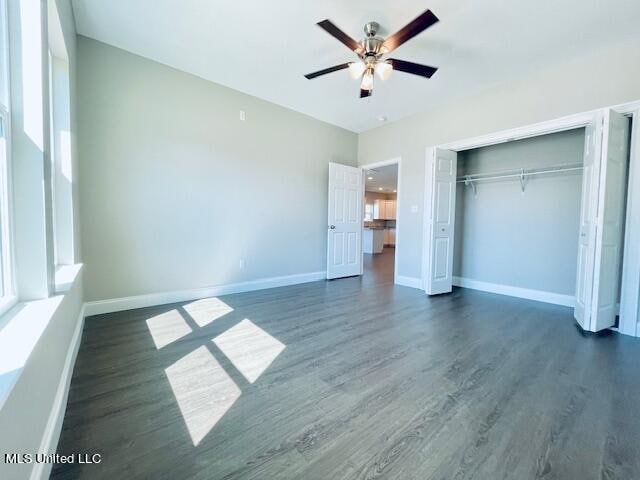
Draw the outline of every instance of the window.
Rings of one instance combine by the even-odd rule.
[[[374,210],[374,204],[372,203],[366,203],[365,206],[365,216],[364,220],[367,221],[371,221],[373,220]]]
[[[0,114],[0,269],[1,273],[0,278],[0,311],[5,310],[15,302],[15,292],[13,285],[11,243],[9,209],[9,163],[10,155],[8,138],[9,126],[9,121],[8,110],[3,105]]]
[[[62,266],[74,264],[72,180],[71,143],[70,132],[70,78],[68,56],[61,25],[55,2],[50,1],[48,21],[49,71],[51,154],[51,196],[53,227],[53,241],[54,263],[57,272]]]
[[[10,125],[9,92],[7,7],[5,0],[0,0],[0,313],[4,312],[16,303],[17,297],[14,284],[10,206],[11,193],[10,174],[10,162],[11,158],[10,143]]]

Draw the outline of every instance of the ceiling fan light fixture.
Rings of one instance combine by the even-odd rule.
[[[371,69],[367,69],[363,75],[362,78],[361,87],[360,85],[361,90],[370,91],[373,89],[373,83],[374,79],[373,74],[373,70]]]
[[[366,37],[360,41],[357,41],[343,31],[327,18],[317,23],[319,27],[344,45],[357,56],[358,60],[337,65],[304,75],[309,80],[348,68],[353,79],[361,79],[359,98],[367,98],[373,95],[374,74],[376,74],[383,80],[387,79],[393,70],[419,76],[425,78],[431,78],[438,69],[432,66],[391,58],[382,61],[382,57],[394,51],[399,47],[437,23],[439,19],[431,10],[427,9],[395,33],[385,38],[378,36],[380,25],[376,22],[368,22],[364,29]]]
[[[356,79],[361,78],[366,68],[365,64],[361,61],[356,61],[358,62],[353,62],[349,63],[349,70],[352,77],[352,78]]]
[[[384,81],[385,80],[389,77],[393,68],[391,64],[385,61],[381,61],[375,64],[375,71],[379,78]]]

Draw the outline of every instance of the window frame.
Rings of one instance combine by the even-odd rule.
[[[11,163],[11,126],[9,109],[4,105],[0,103],[0,111],[1,135],[5,141],[5,147],[4,162],[0,151],[0,275],[2,279],[2,291],[0,291],[0,316],[14,306],[18,300],[14,271],[12,200]]]
[[[374,219],[374,204],[373,202],[369,202],[367,203],[365,199],[365,206],[364,210],[365,214],[364,217],[364,221],[369,222],[373,221]],[[367,207],[370,207],[370,211],[368,214],[367,210]]]
[[[12,161],[11,132],[10,83],[10,75],[8,17],[8,1],[0,0],[0,32],[3,48],[0,52],[0,69],[5,70],[1,73],[5,80],[4,91],[0,92],[0,138],[4,140],[4,152],[0,152],[0,276],[1,280],[0,301],[0,315],[4,314],[18,302],[18,294],[16,286],[15,269],[13,214],[12,175],[11,167]]]
[[[49,3],[47,51],[48,57],[48,67],[50,142],[50,174],[49,178],[50,188],[49,198],[52,224],[51,247],[52,256],[50,260],[55,277],[54,288],[56,294],[65,289],[61,278],[65,269],[76,264],[75,241],[74,235],[75,225],[73,198],[73,184],[74,174],[72,141],[70,136],[71,126],[71,71],[68,52],[61,26],[56,3]]]

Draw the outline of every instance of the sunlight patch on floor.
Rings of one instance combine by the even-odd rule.
[[[213,297],[215,298],[207,298],[195,301],[188,304],[184,305],[184,309],[194,320],[201,328],[211,323],[217,319],[233,311],[233,308],[228,305],[220,299]]]
[[[250,383],[254,383],[284,349],[286,346],[249,320],[245,319],[239,323],[213,339],[213,341]]]
[[[235,383],[207,348],[202,346],[177,361],[165,370],[168,379],[180,409],[194,446],[198,445],[241,395],[241,391]]]
[[[169,344],[188,334],[192,331],[188,324],[179,312],[174,309],[145,320],[157,349],[160,349]]]

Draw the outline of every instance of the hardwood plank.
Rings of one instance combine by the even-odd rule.
[[[74,374],[58,453],[101,453],[104,461],[98,465],[55,465],[51,478],[284,479],[375,479],[621,478],[640,478],[640,401],[639,340],[617,335],[582,337],[568,308],[462,289],[430,299],[420,291],[393,285],[393,251],[367,257],[365,277],[313,283],[220,297],[220,301],[193,305],[186,302],[88,318]]]

